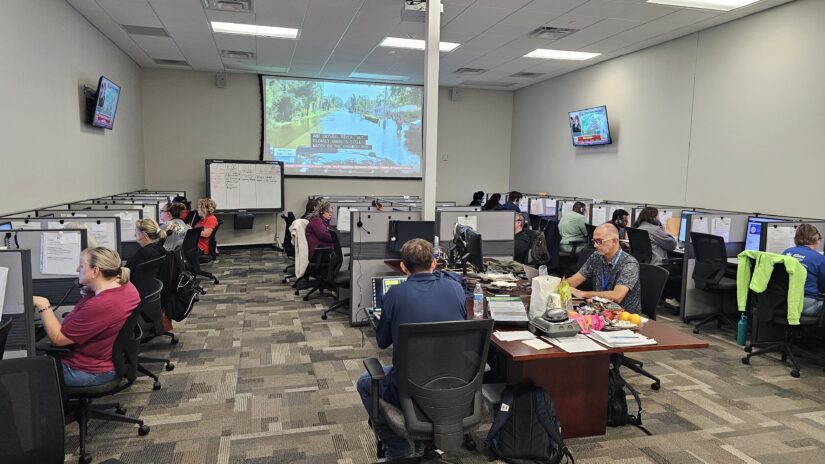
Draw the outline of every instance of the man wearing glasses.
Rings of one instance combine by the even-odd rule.
[[[567,281],[572,288],[572,296],[579,298],[589,298],[597,296],[608,299],[620,305],[626,310],[633,313],[641,313],[641,295],[639,279],[639,262],[628,253],[620,250],[618,231],[613,224],[608,223],[598,226],[595,230],[593,236],[593,242],[596,252],[591,255],[579,271]],[[591,279],[594,291],[584,291],[577,289],[587,278]]]

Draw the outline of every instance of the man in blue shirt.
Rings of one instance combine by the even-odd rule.
[[[508,196],[508,200],[503,206],[502,204],[502,209],[507,210],[511,210],[517,212],[521,212],[520,208],[518,203],[519,203],[523,196],[520,192],[516,191],[511,191]]]
[[[433,258],[433,247],[428,241],[421,239],[412,239],[403,245],[401,251],[401,268],[409,276],[406,281],[390,288],[384,296],[381,318],[376,331],[377,345],[382,349],[389,347],[398,338],[399,324],[463,320],[467,319],[466,304],[466,296],[459,277],[453,274],[435,270],[436,262]],[[400,459],[408,456],[410,451],[407,440],[394,434],[387,426],[378,431],[385,446],[385,455],[387,459]],[[391,404],[400,405],[394,381],[394,366],[384,366],[385,378],[379,385],[380,397]],[[371,381],[368,373],[364,372],[357,381],[357,389],[368,414],[372,408]],[[396,356],[393,352],[393,365],[397,363]]]
[[[825,257],[816,250],[821,249],[821,236],[817,228],[809,224],[802,224],[797,227],[794,239],[796,246],[785,250],[782,254],[795,257],[807,270],[806,281],[804,291],[803,316],[818,316],[822,310],[822,302],[816,297],[825,290]]]

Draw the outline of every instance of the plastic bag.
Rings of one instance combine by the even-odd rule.
[[[561,302],[559,296],[556,292],[561,281],[558,277],[550,276],[537,276],[532,279],[532,284],[531,297],[529,309],[529,315],[530,319],[543,315],[546,310],[552,308],[561,307]]]

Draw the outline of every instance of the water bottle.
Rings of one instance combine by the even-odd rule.
[[[548,275],[547,266],[545,265],[541,265],[538,270],[539,276],[546,276]]]
[[[474,319],[479,319],[483,318],[484,308],[483,309],[484,301],[484,296],[482,288],[480,282],[476,284],[473,294],[473,309]]]
[[[737,345],[744,346],[746,342],[747,326],[748,322],[747,319],[747,315],[743,313],[738,323],[737,328]]]
[[[440,255],[440,251],[439,238],[436,234],[436,236],[434,236],[433,249],[433,259],[438,260]]]

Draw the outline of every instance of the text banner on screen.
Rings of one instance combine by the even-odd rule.
[[[421,86],[283,78],[271,76],[261,76],[263,141],[261,159],[267,161],[279,161],[284,163],[284,174],[288,176],[306,176],[422,178],[422,117],[423,95]]]

